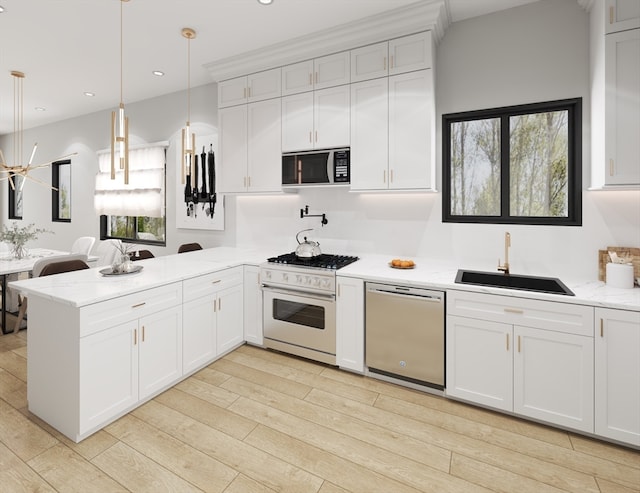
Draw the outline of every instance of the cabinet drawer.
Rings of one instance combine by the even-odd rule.
[[[178,282],[167,285],[142,291],[128,295],[80,308],[80,337],[88,335],[120,324],[182,303],[182,283]]]
[[[447,291],[447,314],[537,328],[593,337],[593,331],[594,311],[593,307],[565,303],[477,293],[457,291]]]
[[[229,269],[188,279],[183,282],[183,293],[185,302],[197,299],[204,296],[209,296],[218,291],[235,285],[242,284],[243,276],[243,272],[242,267],[235,267]]]

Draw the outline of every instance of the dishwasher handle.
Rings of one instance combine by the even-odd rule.
[[[376,293],[387,296],[400,297],[406,298],[409,297],[427,302],[440,303],[444,301],[444,292],[434,291],[417,288],[402,286],[383,285],[377,284],[367,283],[367,291],[371,293]]]

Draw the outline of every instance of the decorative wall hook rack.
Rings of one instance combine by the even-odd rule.
[[[321,214],[309,214],[309,206],[307,205],[303,208],[305,209],[300,209],[300,218],[311,217],[321,217],[321,225],[323,226],[327,224],[328,220],[326,219],[326,215],[325,213]]]

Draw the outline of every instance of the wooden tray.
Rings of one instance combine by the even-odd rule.
[[[607,250],[598,250],[598,280],[606,282],[606,265],[610,260],[608,253],[608,251],[616,252],[619,257],[629,257],[631,258],[634,271],[634,279],[640,277],[640,248],[630,247],[607,247]]]

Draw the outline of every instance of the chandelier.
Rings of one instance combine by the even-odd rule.
[[[111,177],[113,181],[116,177],[116,170],[115,166],[116,158],[116,152],[119,165],[119,169],[124,170],[124,183],[129,184],[129,119],[125,116],[123,98],[123,3],[130,1],[128,0],[121,0],[120,9],[120,101],[118,111],[111,114]]]
[[[34,170],[49,166],[53,161],[40,164],[33,164],[33,160],[37,149],[37,143],[34,144],[28,163],[24,166],[23,161],[23,130],[24,126],[23,119],[23,85],[25,74],[22,72],[13,70],[10,75],[14,78],[14,108],[13,153],[14,165],[9,165],[0,148],[0,181],[8,180],[12,190],[16,191],[16,181],[15,177],[19,176],[23,178],[20,185],[21,191],[27,178],[46,187],[56,190],[56,188],[43,181],[33,177],[29,173]],[[68,155],[61,157],[54,161],[62,160],[77,154],[73,153]]]
[[[185,175],[189,173],[194,162],[195,148],[195,134],[191,132],[190,119],[190,47],[191,39],[195,38],[196,34],[195,30],[188,28],[182,28],[182,36],[187,39],[187,116],[186,127],[182,129],[182,155],[181,178],[181,183],[185,184]]]

